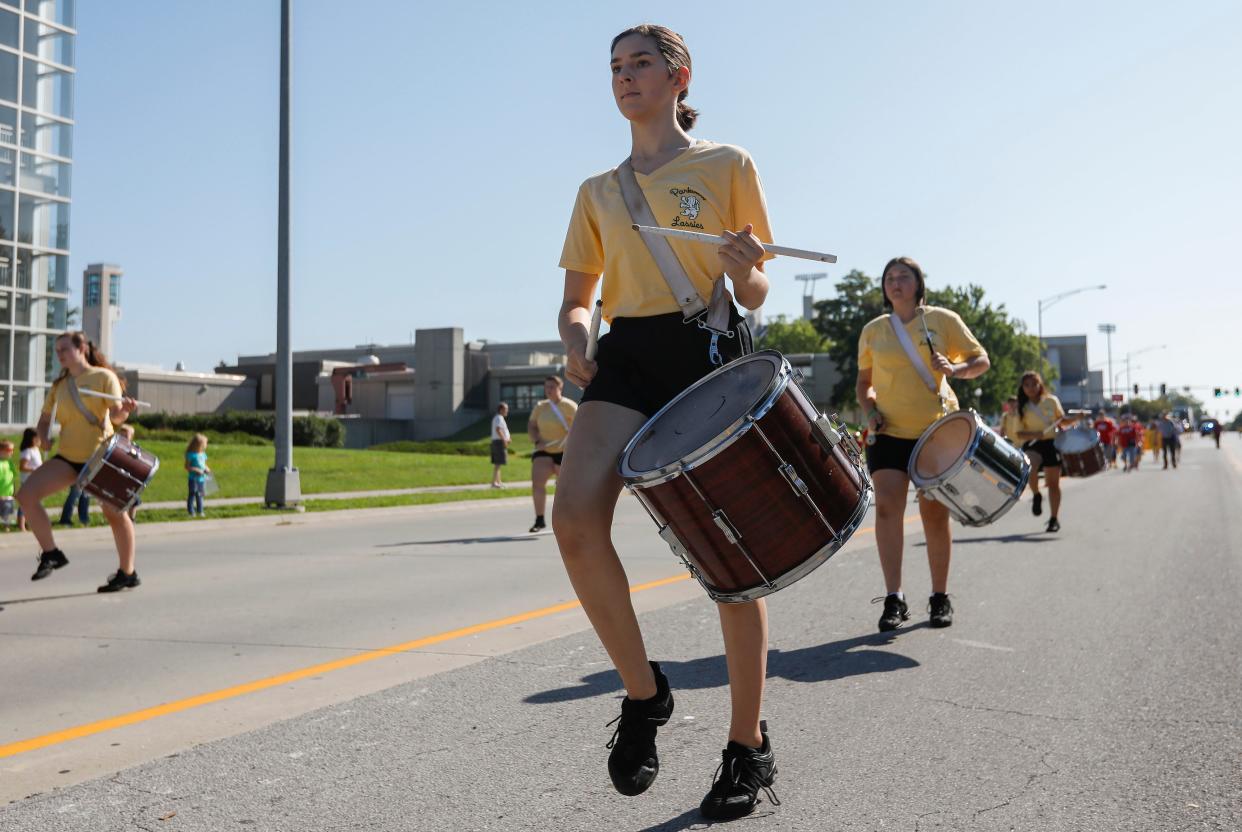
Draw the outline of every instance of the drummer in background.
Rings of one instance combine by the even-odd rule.
[[[563,382],[558,376],[547,376],[543,383],[546,399],[539,401],[533,409],[528,421],[528,434],[535,448],[532,457],[532,496],[535,513],[535,520],[529,531],[534,534],[546,529],[545,513],[546,507],[547,483],[552,476],[558,476],[563,457],[565,442],[577,414],[577,403],[563,396]]]
[[[41,580],[70,562],[56,544],[43,499],[72,485],[95,452],[114,433],[114,426],[123,423],[137,407],[136,400],[123,396],[123,386],[104,356],[82,331],[73,331],[60,335],[55,342],[55,353],[63,369],[49,392],[36,428],[41,447],[50,447],[49,432],[51,417],[54,409],[61,427],[57,453],[30,475],[18,492],[17,499],[41,548],[38,567],[31,580]],[[101,500],[100,505],[113,533],[120,567],[98,591],[111,592],[137,587],[140,583],[135,567],[135,535],[133,522],[128,514]],[[80,409],[68,388],[70,379],[81,389],[118,397],[118,403],[92,396],[82,396]]]
[[[892,631],[911,616],[902,588],[904,515],[909,483],[908,471],[910,455],[922,433],[942,416],[960,408],[947,378],[976,378],[991,366],[986,352],[957,313],[947,309],[924,306],[925,278],[918,264],[906,256],[889,261],[882,274],[884,305],[892,311],[869,322],[860,335],[856,396],[875,441],[865,450],[875,489],[876,507],[875,534],[886,591],[879,631]],[[954,612],[946,590],[951,556],[950,514],[947,508],[935,500],[919,496],[919,509],[925,534],[932,589],[929,605],[931,627],[951,626]],[[932,393],[911,361],[893,328],[892,318],[904,327],[941,394]],[[935,348],[933,355],[927,346],[928,332]]]
[[[1040,373],[1029,371],[1022,376],[1018,392],[1019,429],[1015,437],[1023,442],[1022,447],[1031,462],[1030,486],[1033,496],[1032,513],[1036,516],[1042,515],[1042,497],[1037,474],[1042,468],[1050,496],[1050,518],[1046,526],[1048,532],[1060,531],[1058,513],[1062,496],[1060,487],[1061,459],[1054,443],[1056,428],[1073,426],[1077,417],[1067,416],[1058,398],[1047,391]]]
[[[1016,441],[1017,423],[1017,396],[1010,396],[1003,405],[1003,413],[1000,424],[999,429],[1000,434],[1004,437],[1011,440]]]
[[[584,389],[578,416],[568,440],[553,511],[553,526],[569,578],[626,691],[607,765],[615,790],[631,797],[647,790],[659,772],[655,730],[669,721],[675,704],[668,679],[649,657],[633,606],[628,579],[610,535],[622,482],[616,463],[628,440],[663,406],[713,369],[709,331],[683,321],[682,311],[639,233],[634,232],[616,172],[611,170],[588,178],[579,188],[560,263],[566,276],[558,327],[567,352],[567,378]],[[754,162],[744,149],[690,136],[698,113],[684,103],[691,81],[691,59],[683,37],[665,27],[645,24],[618,34],[610,48],[613,98],[631,129],[630,160],[641,190],[660,225],[686,224],[729,240],[718,248],[672,239],[670,246],[705,303],[722,280],[746,309],[760,308],[770,288],[761,264],[770,257],[757,240],[771,240],[764,197]],[[776,772],[772,746],[760,723],[767,654],[766,602],[717,604],[730,686],[731,718],[719,777],[699,807],[708,819],[733,819],[752,812],[761,789],[770,789]],[[603,317],[611,330],[599,340],[596,361],[585,358],[594,292],[602,274]],[[729,336],[718,340],[724,362],[739,358],[747,334],[740,313],[729,303]]]
[[[1109,467],[1115,466],[1116,456],[1115,436],[1118,425],[1106,412],[1100,411],[1092,426],[1099,435],[1101,444],[1104,450]]]

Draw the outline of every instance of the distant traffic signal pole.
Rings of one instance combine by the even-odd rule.
[[[292,464],[292,379],[290,279],[290,195],[289,172],[291,28],[291,0],[281,0],[279,112],[278,221],[277,275],[278,279],[277,318],[277,348],[275,366],[275,464],[268,474],[265,491],[265,505],[277,508],[295,507],[301,503],[299,471]]]

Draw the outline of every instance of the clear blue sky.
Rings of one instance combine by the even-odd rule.
[[[295,348],[403,342],[419,327],[462,326],[468,339],[553,339],[562,281],[557,264],[572,201],[580,180],[626,157],[629,133],[609,94],[608,44],[614,32],[645,19],[670,25],[686,36],[695,62],[690,102],[703,112],[696,135],[747,147],[764,180],[777,242],[837,253],[834,278],[855,267],[873,274],[896,253],[918,258],[935,284],[977,283],[1035,331],[1037,299],[1083,285],[1106,283],[1110,289],[1069,298],[1045,312],[1044,334],[1089,333],[1092,364],[1107,359],[1099,322],[1114,322],[1114,372],[1127,351],[1168,344],[1134,359],[1134,383],[1242,387],[1242,361],[1237,360],[1242,186],[1242,5],[1230,0],[1013,4],[987,2],[622,4],[369,2],[362,18],[338,0],[295,0],[294,211]],[[211,3],[119,0],[79,2],[72,273],[97,260],[120,263],[127,273],[117,359],[207,370],[220,360],[274,349],[278,0],[217,0]],[[792,278],[815,264],[778,258],[765,314],[800,314],[802,286]],[[1236,414],[1242,398],[1218,404]]]

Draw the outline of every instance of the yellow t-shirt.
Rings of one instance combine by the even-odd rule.
[[[578,405],[568,398],[562,398],[556,406],[564,419],[564,425],[553,411],[554,404],[549,400],[540,400],[532,412],[531,418],[536,424],[541,438],[545,443],[543,450],[549,453],[561,453],[564,449],[564,442],[573,423]]]
[[[1003,414],[1001,422],[1001,429],[1004,436],[1012,442],[1018,441],[1016,435],[1020,429],[1020,425],[1015,412],[1008,412]]]
[[[870,369],[878,407],[885,423],[880,433],[903,439],[917,439],[941,414],[939,397],[929,390],[907,356],[889,322],[891,314],[884,314],[870,321],[863,329],[859,343],[858,365],[860,370]],[[925,308],[926,325],[936,350],[955,364],[987,353],[956,312],[942,308],[929,306]],[[945,397],[948,413],[960,409],[956,396],[941,374],[931,369],[931,360],[920,315],[916,315],[905,327],[920,357]]]
[[[1029,401],[1022,409],[1022,417],[1018,430],[1025,432],[1039,432],[1043,434],[1042,438],[1053,438],[1055,434],[1055,424],[1066,415],[1058,398],[1046,392],[1037,405]]]
[[[43,416],[50,416],[55,406],[57,420],[61,427],[57,453],[72,462],[80,464],[88,461],[100,445],[114,433],[108,412],[114,403],[105,399],[89,396],[81,396],[82,404],[101,422],[99,427],[93,426],[76,406],[65,382],[55,383],[45,401],[42,412]],[[116,396],[122,396],[122,389],[118,378],[111,370],[99,367],[91,367],[75,379],[78,390],[90,390]]]
[[[610,321],[617,317],[643,317],[675,312],[681,310],[640,234],[632,229],[633,222],[623,200],[616,171],[609,171],[587,179],[579,188],[560,262],[562,269],[603,276],[603,319]],[[722,230],[736,231],[751,223],[755,237],[762,241],[772,241],[763,189],[753,162],[745,149],[696,139],[696,143],[650,174],[636,173],[636,178],[659,225],[720,236]],[[714,282],[724,272],[715,246],[686,240],[666,238],[703,301],[710,299]]]

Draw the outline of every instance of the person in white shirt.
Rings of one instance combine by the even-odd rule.
[[[43,462],[37,432],[34,428],[25,428],[20,448],[19,471],[20,483],[24,484],[29,477]],[[19,508],[17,516],[17,523],[20,531],[25,531],[26,527],[24,514]]]
[[[509,410],[507,403],[502,402],[498,406],[491,425],[491,440],[490,449],[493,466],[493,475],[491,485],[494,489],[505,487],[501,481],[501,469],[508,461],[508,447],[511,441],[511,436],[506,420]]]

